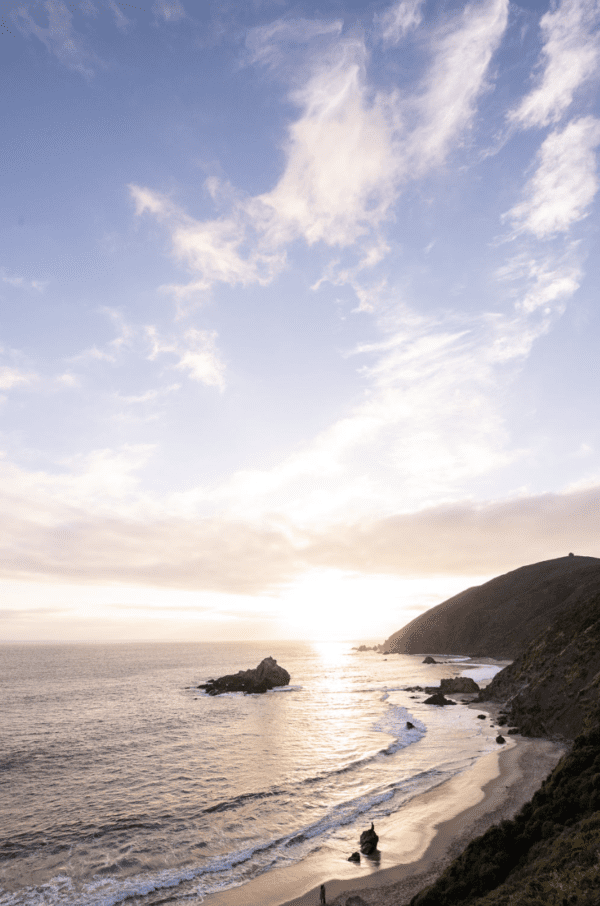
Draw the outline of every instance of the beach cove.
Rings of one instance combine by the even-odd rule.
[[[498,750],[483,756],[470,768],[411,800],[397,812],[380,821],[376,828],[380,836],[379,846],[381,859],[378,865],[363,857],[361,866],[342,861],[342,855],[326,848],[297,865],[271,872],[239,888],[207,898],[207,906],[239,906],[257,902],[264,906],[319,906],[321,884],[325,885],[328,906],[344,906],[348,897],[359,894],[369,906],[403,906],[414,895],[433,881],[470,841],[498,822],[512,818],[531,797],[567,750],[567,746],[550,740],[512,737]]]

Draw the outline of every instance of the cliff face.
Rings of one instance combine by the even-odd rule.
[[[492,580],[484,585],[468,589],[426,612],[387,639],[383,646],[384,653],[450,653],[501,658],[517,658],[562,612],[567,613],[582,592],[592,594],[595,588],[600,594],[600,558],[569,556],[522,567]]]
[[[600,710],[600,591],[594,581],[589,581],[570,595],[564,609],[510,666],[501,671],[481,694],[481,699],[505,702],[509,714],[508,722],[517,726],[523,734],[533,736],[559,736],[570,739],[591,728]]]

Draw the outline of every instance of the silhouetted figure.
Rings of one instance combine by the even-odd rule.
[[[320,906],[326,906],[326,904],[325,885],[323,883],[320,887]]]

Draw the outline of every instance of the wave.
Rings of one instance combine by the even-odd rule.
[[[273,868],[293,864],[318,849],[326,839],[339,828],[354,823],[363,815],[391,800],[399,790],[409,795],[412,790],[422,789],[428,780],[436,785],[445,778],[436,768],[414,776],[331,807],[321,819],[285,835],[216,858],[206,864],[185,869],[163,870],[152,874],[124,879],[106,877],[99,871],[92,881],[77,887],[67,875],[59,875],[38,888],[27,887],[17,892],[0,894],[0,906],[115,906],[144,898],[144,902],[153,906],[176,899],[190,899],[192,894],[201,898],[237,886],[247,880],[250,863],[254,862],[252,875],[257,876]],[[175,896],[163,897],[161,892],[179,887],[183,889]],[[162,895],[159,900],[153,894]]]

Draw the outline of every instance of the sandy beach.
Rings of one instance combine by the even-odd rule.
[[[403,808],[378,824],[380,858],[377,863],[363,856],[360,866],[347,862],[344,854],[323,850],[298,865],[270,872],[240,887],[206,898],[207,906],[320,906],[320,884],[325,884],[328,906],[344,906],[348,897],[358,894],[370,906],[404,906],[414,894],[433,881],[450,861],[463,850],[470,840],[501,820],[511,818],[532,795],[566,750],[565,746],[549,740],[524,738],[512,736],[497,750],[481,758],[469,769],[410,801]]]

